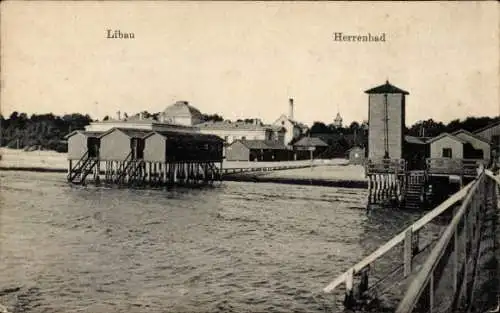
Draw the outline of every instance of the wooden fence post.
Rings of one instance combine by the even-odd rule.
[[[404,247],[404,277],[410,276],[412,269],[413,248],[412,250],[413,239],[412,236],[413,232],[411,227],[405,232]]]
[[[352,268],[348,271],[347,276],[345,281],[346,287],[344,303],[345,308],[350,309],[354,308],[356,303],[353,292],[353,283],[354,269]]]

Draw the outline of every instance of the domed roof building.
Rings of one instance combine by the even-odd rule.
[[[192,106],[186,101],[178,101],[173,104],[169,106],[162,112],[160,117],[160,121],[165,123],[183,125],[190,126],[201,123],[203,120],[203,116],[201,112],[196,108]]]

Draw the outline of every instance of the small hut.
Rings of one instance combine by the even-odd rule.
[[[319,156],[328,149],[328,144],[324,142],[324,141],[317,137],[305,137],[293,144],[293,146],[295,153],[295,159],[302,159],[315,158]]]
[[[283,144],[277,141],[261,140],[236,140],[226,148],[226,160],[231,161],[282,161],[289,160],[290,156],[290,150]]]
[[[144,138],[152,131],[148,130],[123,128],[114,128],[100,135],[100,159],[104,161],[125,161],[128,159],[142,159],[144,154]]]
[[[359,147],[360,146],[355,146],[347,150],[347,157],[349,161],[349,164],[356,165],[363,165],[365,161],[365,148]]]
[[[78,130],[76,130],[65,136],[66,141],[67,139],[68,151],[68,160],[79,160],[83,157],[88,153],[90,157],[95,158],[99,157],[100,143],[100,137],[104,132],[93,132]]]

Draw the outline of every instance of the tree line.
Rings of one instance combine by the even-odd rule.
[[[9,117],[0,116],[0,147],[21,148],[35,147],[63,152],[67,151],[67,146],[64,140],[64,136],[76,130],[82,130],[93,121],[97,121],[87,114],[74,113],[58,116],[51,113],[38,115],[34,114],[30,116],[26,113],[13,112]],[[339,151],[344,151],[355,145],[366,146],[367,142],[368,126],[366,122],[360,123],[355,121],[345,127],[336,127],[332,124],[327,124],[317,121],[309,129],[304,136],[323,136],[328,144],[332,146],[337,146]],[[446,124],[430,119],[418,122],[405,129],[405,134],[422,137],[434,137],[443,132],[453,132],[460,129],[464,129],[472,132],[495,122],[500,121],[500,117],[468,117],[463,120],[456,119]],[[204,114],[202,120],[207,121],[224,121],[223,116],[216,114]],[[141,112],[144,117],[158,120],[160,113],[151,113],[143,111],[130,116],[138,116]],[[253,123],[255,119],[242,119],[241,122]],[[106,116],[103,120],[108,120],[110,116]],[[125,112],[123,117],[128,117]]]
[[[51,113],[45,114],[33,114],[29,117],[27,113],[14,112],[7,118],[0,114],[0,146],[17,149],[33,149],[54,150],[60,152],[67,152],[67,145],[64,138],[66,135],[76,130],[84,130],[87,125],[94,121],[99,121],[86,114],[75,113],[58,116]],[[212,120],[217,121],[224,120],[219,114],[203,114],[203,120],[208,121]],[[151,113],[145,111],[138,113],[130,115],[137,116],[142,113],[145,118],[151,118],[158,121],[160,113]],[[109,120],[110,116],[105,116],[103,120]],[[124,118],[130,117],[125,113],[123,113]]]

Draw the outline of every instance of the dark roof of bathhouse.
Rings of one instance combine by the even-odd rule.
[[[365,93],[370,94],[400,94],[409,95],[409,92],[408,92],[397,87],[391,84],[387,81],[386,82],[386,83],[382,85],[375,87],[365,91]]]
[[[452,133],[455,137],[458,134],[463,133],[469,135],[471,137],[481,141],[489,144],[488,140],[476,134],[475,134],[463,129],[461,129]]]
[[[128,136],[132,138],[143,138],[145,137],[153,131],[151,130],[140,129],[128,128],[122,128],[116,127],[110,129],[102,134],[101,137],[102,137],[117,130],[118,130],[124,133]]]
[[[276,141],[264,140],[236,140],[235,142],[239,141],[249,149],[253,149],[272,150],[284,150],[288,148],[283,144]]]
[[[428,140],[427,143],[432,143],[445,137],[448,137],[453,139],[462,143],[466,143],[468,142],[464,140],[451,134],[447,133],[441,133],[441,134]]]
[[[221,142],[224,140],[218,136],[210,134],[205,134],[188,132],[170,131],[155,131],[150,134],[146,137],[149,137],[149,135],[155,134],[155,133],[167,138],[177,138],[197,140],[210,141]]]
[[[317,137],[303,137],[303,138],[294,144],[293,143],[294,146],[309,147],[324,147],[328,146],[328,144],[324,142],[324,141]]]
[[[76,130],[72,132],[63,137],[66,139],[67,139],[78,133],[87,136],[87,137],[96,138],[100,137],[104,132],[88,131],[80,130]]]
[[[474,131],[475,134],[482,132],[490,128],[500,125],[500,120],[495,122],[494,122],[488,125],[486,125],[486,126]]]

